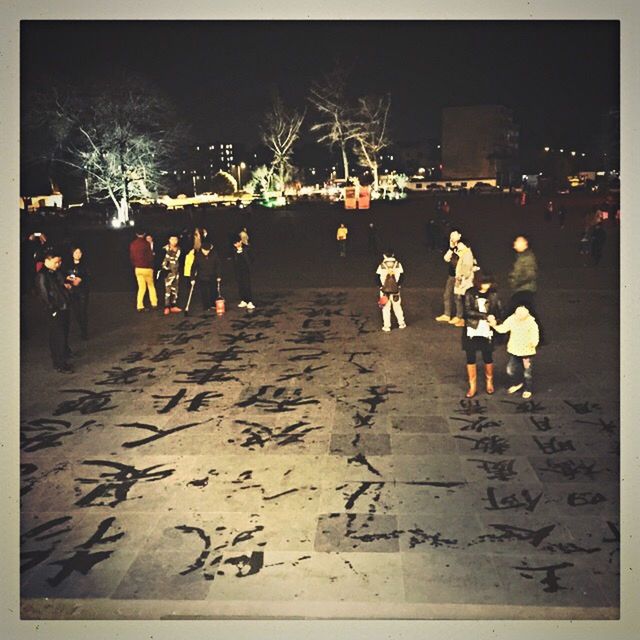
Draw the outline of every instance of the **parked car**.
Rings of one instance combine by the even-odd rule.
[[[499,191],[498,188],[493,186],[488,183],[478,182],[472,187],[471,191],[474,193],[483,194],[491,193],[495,193]]]

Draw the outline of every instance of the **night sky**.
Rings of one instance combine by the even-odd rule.
[[[312,80],[339,61],[353,69],[353,95],[390,93],[392,97],[392,135],[396,141],[440,136],[440,111],[443,106],[499,103],[512,108],[521,127],[521,145],[524,149],[551,145],[587,150],[600,130],[602,114],[619,106],[619,24],[615,21],[538,22],[523,21],[487,22],[423,21],[401,22],[269,22],[138,22],[22,21],[21,47],[23,91],[35,83],[95,80],[126,70],[147,78],[172,100],[179,116],[192,126],[195,136],[203,141],[225,140],[253,145],[259,143],[258,126],[270,103],[271,90],[277,87],[288,104],[303,107]]]

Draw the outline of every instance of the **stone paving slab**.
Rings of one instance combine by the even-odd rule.
[[[568,358],[581,357],[580,344],[541,350],[534,397],[529,401],[505,394],[504,351],[496,351],[496,394],[479,396],[467,400],[459,333],[422,318],[403,331],[379,332],[379,315],[368,290],[301,290],[263,298],[254,314],[231,307],[223,319],[197,313],[188,318],[135,315],[88,342],[75,358],[77,373],[62,377],[48,370],[37,353],[46,337],[37,335],[22,353],[21,432],[21,547],[23,612],[37,616],[91,618],[99,610],[105,618],[136,616],[126,601],[134,601],[153,616],[189,615],[211,617],[325,615],[350,618],[366,610],[369,617],[460,617],[504,610],[521,617],[540,616],[611,617],[619,605],[619,404],[614,385],[602,386]],[[579,310],[573,305],[561,310],[567,324]],[[617,376],[615,360],[604,360],[610,380]]]

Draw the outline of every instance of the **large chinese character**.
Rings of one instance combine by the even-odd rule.
[[[559,585],[559,577],[555,574],[558,570],[574,566],[573,563],[568,562],[564,562],[559,564],[539,567],[530,567],[525,562],[524,566],[511,567],[520,571],[520,575],[527,579],[533,579],[532,573],[539,572],[545,572],[545,577],[539,582],[545,586],[544,591],[550,593],[555,593],[560,590],[565,590],[566,588]]]
[[[487,407],[481,404],[479,400],[464,399],[459,401],[460,409],[455,409],[453,412],[470,416],[473,415],[479,415],[487,413]]]
[[[293,411],[302,406],[312,404],[319,404],[319,401],[312,397],[303,397],[301,389],[293,389],[285,387],[277,387],[270,385],[264,385],[259,388],[257,392],[245,400],[238,402],[235,406],[240,407],[255,406],[269,412],[286,412]]]
[[[60,403],[52,415],[60,415],[76,411],[84,415],[91,414],[114,409],[118,405],[108,406],[112,401],[111,394],[118,392],[120,390],[107,390],[99,392],[89,390],[77,389],[66,389],[60,391],[63,393],[79,393],[84,395],[72,400],[66,400]]]
[[[159,464],[139,470],[133,466],[113,461],[99,460],[93,461],[83,461],[84,465],[100,466],[114,469],[113,471],[105,470],[100,475],[100,479],[88,478],[75,478],[82,484],[93,484],[97,486],[75,503],[78,507],[97,506],[108,506],[113,508],[127,500],[130,491],[137,482],[152,482],[164,479],[174,474],[174,469],[157,470],[164,465]]]
[[[579,403],[575,403],[565,400],[564,402],[574,410],[576,414],[582,415],[591,413],[601,410],[601,405],[587,401]]]
[[[20,540],[21,551],[20,552],[20,572],[22,573],[33,568],[44,561],[50,556],[61,541],[60,537],[72,530],[68,525],[71,520],[71,516],[64,516],[46,522],[33,528],[21,535]],[[48,541],[46,546],[36,549],[25,550],[25,548],[31,540],[38,542]]]
[[[110,549],[105,551],[93,552],[90,551],[94,546],[114,543],[124,535],[124,531],[113,535],[105,537],[105,533],[108,531],[115,519],[115,517],[105,519],[101,522],[96,531],[85,543],[76,546],[77,551],[70,557],[49,563],[53,565],[60,565],[61,568],[57,575],[47,580],[50,585],[55,587],[72,574],[76,572],[86,576],[95,565],[107,559],[114,553],[115,549]]]
[[[132,448],[144,445],[150,443],[186,429],[192,428],[209,422],[214,418],[210,418],[202,422],[190,423],[163,430],[153,425],[138,422],[121,424],[115,425],[119,427],[141,429],[151,431],[153,435],[131,442],[125,442],[122,446],[126,448]]]
[[[475,419],[455,417],[451,417],[450,419],[465,422],[465,426],[461,427],[461,431],[473,431],[479,433],[486,429],[498,427],[502,425],[502,422],[498,420],[490,420],[485,417],[479,417]]]
[[[86,421],[76,429],[74,430],[71,422],[52,418],[44,418],[30,421],[21,427],[20,436],[20,449],[26,452],[34,452],[42,449],[61,446],[62,444],[62,439],[72,435],[76,432],[95,424],[95,420]]]
[[[570,450],[571,451],[576,451],[571,440],[567,440],[563,441],[559,440],[554,436],[545,442],[534,435],[533,440],[542,452],[548,455],[562,452]]]
[[[517,497],[515,493],[499,498],[496,493],[496,489],[492,487],[487,487],[487,500],[491,506],[484,508],[487,510],[497,510],[518,509],[522,508],[526,511],[533,513],[543,494],[542,492],[533,498],[527,489],[521,491],[521,498]]]
[[[486,436],[479,438],[475,438],[464,436],[454,436],[455,438],[469,441],[474,443],[473,450],[478,450],[485,453],[496,454],[504,454],[509,448],[509,444],[507,440],[496,435]]]
[[[198,393],[191,400],[185,399],[187,388],[181,388],[173,395],[168,396],[162,395],[152,395],[153,400],[167,400],[165,404],[155,402],[156,406],[161,405],[163,406],[156,411],[160,414],[168,413],[184,400],[184,404],[187,404],[187,411],[191,412],[195,412],[199,411],[201,407],[205,408],[209,406],[209,400],[217,398],[223,397],[223,394],[210,391],[206,391]]]
[[[470,461],[479,463],[477,468],[484,470],[487,475],[487,479],[492,480],[507,481],[518,475],[514,469],[515,459],[505,460],[499,460],[495,461],[491,460],[469,459]]]
[[[113,369],[105,371],[107,377],[103,380],[95,382],[99,385],[122,384],[127,385],[137,382],[140,377],[144,375],[148,377],[154,377],[150,374],[156,369],[152,367],[136,367],[128,369],[124,369],[120,367],[114,367]]]

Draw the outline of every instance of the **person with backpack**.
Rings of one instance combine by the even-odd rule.
[[[395,257],[393,250],[389,249],[383,253],[383,259],[376,270],[376,274],[380,283],[379,298],[379,305],[382,311],[383,324],[382,331],[387,332],[391,332],[391,312],[392,308],[396,317],[399,329],[404,329],[406,326],[402,306],[400,290],[400,282],[404,273],[402,265]]]

